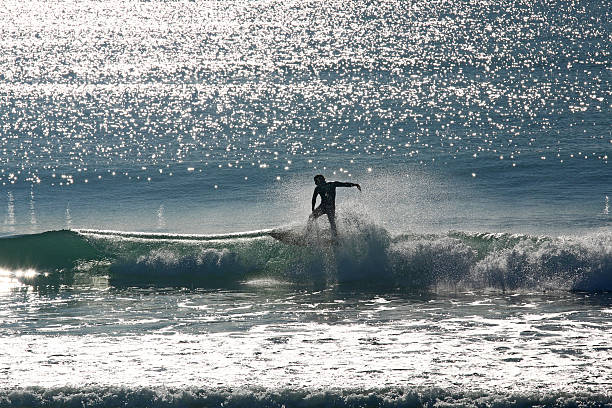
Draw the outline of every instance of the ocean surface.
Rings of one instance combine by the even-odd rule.
[[[612,406],[612,171],[608,160],[612,145],[612,1],[608,0],[481,1],[379,0],[310,1],[4,0],[0,9],[0,407],[454,407],[589,407]],[[320,173],[332,180],[359,183],[363,189],[337,189],[338,243],[330,246],[328,221],[322,216],[306,234],[315,176]]]

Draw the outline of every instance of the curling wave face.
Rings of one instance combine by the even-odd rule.
[[[404,234],[392,236],[382,227],[369,223],[352,221],[344,223],[343,232],[337,246],[331,246],[325,241],[310,237],[301,245],[286,244],[271,237],[274,229],[221,235],[195,235],[132,233],[96,230],[64,230],[4,238],[0,242],[0,265],[5,271],[34,271],[38,273],[14,274],[20,280],[39,285],[52,284],[69,284],[75,273],[107,276],[113,285],[217,286],[221,287],[255,279],[268,278],[295,284],[324,285],[360,285],[417,289],[471,289],[492,288],[506,290],[612,291],[612,234],[606,231],[580,237],[542,237],[523,235],[477,233],[452,231],[445,234]],[[292,227],[297,234],[304,227]]]

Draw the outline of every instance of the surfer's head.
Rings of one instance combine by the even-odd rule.
[[[326,183],[325,178],[324,176],[319,174],[319,175],[314,176],[314,181],[316,185],[320,185]]]

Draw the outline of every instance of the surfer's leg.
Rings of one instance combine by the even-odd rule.
[[[324,213],[320,206],[319,206],[310,214],[307,225],[306,230],[306,234],[309,234],[311,230],[315,220],[319,217],[324,214]]]
[[[337,231],[335,219],[335,212],[331,211],[327,213],[327,215],[329,220],[332,237],[334,240],[337,238]]]
[[[324,214],[325,214],[324,208],[323,210],[320,205],[319,207],[315,208],[313,212],[311,213],[310,218],[316,219]]]
[[[320,206],[316,208],[315,209],[310,215],[308,221],[310,225],[310,223],[325,213],[321,208]]]

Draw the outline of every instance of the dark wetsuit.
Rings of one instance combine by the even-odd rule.
[[[313,210],[310,217],[315,219],[325,214],[327,215],[329,220],[332,234],[334,238],[337,234],[335,219],[335,205],[336,187],[350,187],[357,186],[357,184],[340,182],[327,182],[316,186],[313,194],[312,203]],[[317,194],[321,196],[321,202],[319,206],[315,208]]]

